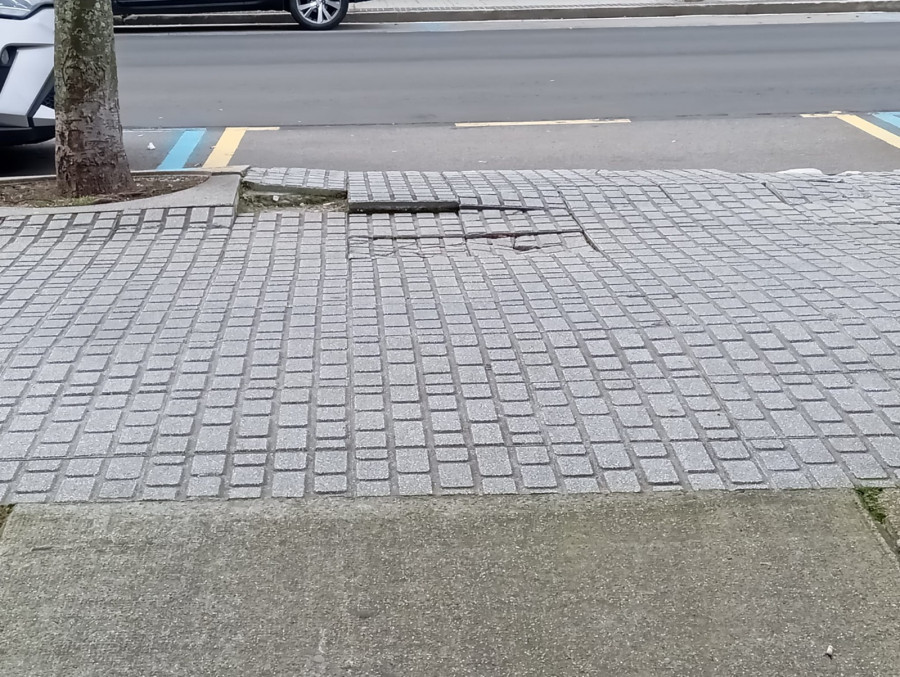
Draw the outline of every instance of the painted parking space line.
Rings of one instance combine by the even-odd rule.
[[[278,131],[280,127],[228,127],[223,132],[203,166],[205,168],[219,168],[228,166],[237,150],[247,131]]]
[[[188,162],[189,158],[201,141],[206,132],[205,128],[184,129],[181,134],[166,156],[157,167],[158,170],[170,171],[184,169]]]
[[[849,114],[837,111],[830,113],[802,114],[801,118],[832,118],[840,120],[890,145],[900,149],[900,136],[882,127],[867,120],[860,115]],[[868,114],[872,117],[900,131],[900,113],[886,112]]]
[[[621,118],[619,119],[591,119],[569,120],[551,120],[529,121],[495,122],[471,122],[455,123],[455,128],[477,128],[500,127],[541,126],[587,125],[608,124],[623,124],[630,123],[631,119]]]
[[[836,118],[890,145],[900,149],[900,135],[895,134],[857,115],[847,114],[835,114]]]
[[[875,113],[874,117],[881,121],[898,130],[900,130],[900,112],[882,112],[880,113]]]

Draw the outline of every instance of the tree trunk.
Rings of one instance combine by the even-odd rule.
[[[134,186],[124,148],[119,109],[117,72],[113,31],[113,18],[110,0],[55,0],[56,168],[58,189],[61,195],[75,197],[116,194],[133,191]]]

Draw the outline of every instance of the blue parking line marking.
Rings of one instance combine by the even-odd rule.
[[[883,122],[884,122],[900,131],[900,113],[896,112],[884,112],[880,113],[873,113],[874,117]]]
[[[159,170],[177,170],[185,168],[187,162],[206,132],[206,128],[185,129],[164,159],[157,168]]]

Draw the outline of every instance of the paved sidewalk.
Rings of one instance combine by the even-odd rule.
[[[433,214],[266,213],[232,218],[228,209],[175,209],[5,218],[0,224],[0,498],[3,502],[277,496],[639,491],[652,489],[789,488],[895,485],[900,460],[900,173],[821,177],[806,175],[735,175],[718,172],[512,172],[341,174],[286,169],[251,172],[256,183],[326,188],[348,184],[351,210],[428,208],[436,203],[460,210]]]
[[[522,497],[430,500],[268,501],[16,506],[0,541],[0,661],[3,677],[181,677],[185,675],[296,677],[304,676],[507,677],[598,675],[647,676],[693,675],[765,677],[811,675],[894,677],[900,660],[900,570],[897,563],[849,492],[768,492],[619,497]]]

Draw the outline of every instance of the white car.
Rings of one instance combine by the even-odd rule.
[[[54,14],[51,0],[0,0],[0,146],[40,142],[54,137],[54,82],[53,78],[54,58]]]

